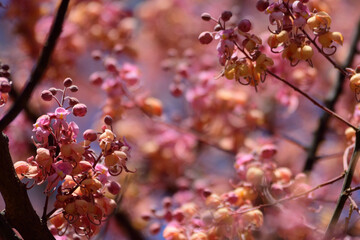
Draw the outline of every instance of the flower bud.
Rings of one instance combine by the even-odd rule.
[[[202,20],[206,21],[210,21],[211,19],[211,15],[208,13],[203,13],[201,16]]]
[[[175,97],[179,97],[183,94],[184,88],[184,84],[179,83],[181,84],[172,83],[172,85],[171,83],[169,87],[171,94]]]
[[[91,55],[94,60],[100,60],[101,58],[102,53],[101,52],[100,50],[95,50],[91,52]]]
[[[223,27],[219,24],[217,24],[216,26],[215,24],[214,31],[216,31],[217,32],[221,30],[222,28]]]
[[[1,65],[1,69],[5,71],[9,71],[10,67],[8,66],[10,65],[5,64]]]
[[[274,48],[278,47],[279,43],[280,44],[278,40],[276,35],[275,34],[271,34],[268,39],[268,41],[267,41],[270,48]]]
[[[297,51],[296,56],[301,60],[307,60],[312,58],[310,57],[312,57],[314,53],[312,47],[308,45],[306,45],[302,47],[297,49]]]
[[[111,194],[116,195],[120,192],[121,188],[121,185],[118,183],[114,181],[111,181],[107,188],[108,190]]]
[[[111,116],[107,115],[106,115],[104,119],[104,123],[107,125],[111,126],[113,122],[113,120]]]
[[[105,60],[104,64],[106,69],[108,70],[106,71],[115,72],[117,71],[117,63],[116,59],[115,59],[111,57],[107,57]]]
[[[53,97],[53,94],[48,90],[43,90],[41,94],[41,98],[45,101],[51,101]]]
[[[75,85],[73,85],[69,87],[69,90],[72,92],[77,92],[78,91],[78,87]]]
[[[95,72],[91,74],[89,78],[90,82],[95,85],[98,86],[102,84],[103,82],[103,77],[97,72]]]
[[[281,31],[281,32],[276,35],[277,40],[281,43],[282,43],[288,40],[288,32],[284,30]]]
[[[208,44],[212,42],[213,38],[212,34],[209,32],[203,32],[199,35],[198,40],[199,40],[201,44]]]
[[[160,116],[162,115],[163,105],[162,107],[162,102],[158,99],[151,97],[147,98],[146,98],[144,102],[143,108],[146,113],[150,115]]]
[[[356,131],[352,128],[350,127],[345,130],[345,135],[347,140],[350,141],[355,137],[356,133]]]
[[[94,130],[90,129],[86,130],[83,134],[84,140],[87,140],[92,142],[96,140],[97,138],[97,134]]]
[[[154,235],[158,234],[160,232],[161,228],[161,227],[160,223],[156,222],[154,223],[152,223],[149,228],[149,232]]]
[[[178,222],[182,222],[185,217],[183,213],[180,209],[176,209],[173,213],[173,215],[174,219]]]
[[[221,19],[226,22],[227,21],[229,21],[232,16],[232,12],[230,11],[223,11],[221,15]]]
[[[360,74],[358,73],[356,74],[354,74],[350,79],[350,86],[351,90],[355,91],[357,89],[360,87]]]
[[[52,94],[53,95],[55,96],[56,95],[58,90],[57,89],[52,87],[52,88],[49,89],[49,90]]]
[[[251,28],[251,23],[248,19],[244,19],[240,21],[238,25],[238,29],[243,32],[249,32]]]
[[[259,228],[260,227],[263,225],[263,215],[261,211],[257,209],[255,210],[254,210],[247,212],[242,216],[243,220],[246,225],[252,224]]]
[[[264,172],[261,168],[255,167],[250,167],[247,171],[246,176],[246,180],[256,186],[260,185],[262,182],[264,176]]]
[[[64,87],[70,87],[71,86],[73,82],[71,78],[66,78],[63,83]]]
[[[11,91],[11,84],[8,80],[8,79],[4,77],[0,77],[0,92],[5,93],[7,93]]]
[[[87,112],[87,108],[85,104],[77,103],[79,104],[77,104],[73,107],[72,111],[74,115],[74,116],[81,117],[85,116]]]
[[[257,0],[256,7],[257,9],[261,12],[265,11],[268,7],[269,6],[269,2],[266,0],[259,0],[258,2]]]
[[[72,106],[73,106],[79,103],[79,100],[77,98],[73,97],[69,97],[68,99],[69,101],[69,105]]]

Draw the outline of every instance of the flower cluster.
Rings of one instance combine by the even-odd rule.
[[[304,174],[299,174],[294,178],[290,169],[283,167],[278,167],[275,161],[275,157],[277,149],[274,145],[268,144],[249,153],[240,153],[236,156],[236,160],[234,165],[239,181],[237,184],[233,183],[230,190],[220,193],[216,193],[219,189],[214,191],[210,190],[213,186],[204,182],[195,182],[191,187],[191,184],[183,184],[179,191],[171,198],[167,197],[163,199],[162,209],[152,209],[149,214],[143,215],[143,219],[147,221],[152,221],[149,227],[149,231],[153,234],[157,234],[161,228],[161,221],[166,222],[166,226],[163,232],[163,237],[168,240],[197,239],[219,239],[225,237],[232,239],[254,239],[254,231],[258,230],[264,225],[264,214],[260,209],[254,206],[264,203],[270,203],[282,198],[296,194],[302,193],[310,188],[306,182],[306,178]],[[314,236],[309,227],[303,222],[288,217],[288,222],[284,224],[280,222],[276,223],[271,223],[274,228],[278,228],[281,235],[285,235],[292,228],[302,229],[307,232],[308,236]],[[281,207],[278,212],[272,214],[279,216],[283,216],[289,214],[287,210]],[[309,202],[304,194],[303,204],[305,209]]]
[[[274,64],[273,60],[261,52],[262,39],[255,35],[248,32],[251,30],[251,23],[248,19],[244,19],[239,22],[237,26],[233,27],[226,27],[226,22],[228,22],[232,16],[232,12],[228,11],[224,11],[218,19],[213,18],[210,14],[206,13],[202,14],[202,18],[205,22],[211,20],[217,23],[214,29],[215,33],[207,32],[202,32],[199,36],[200,43],[205,44],[209,44],[214,38],[219,41],[217,47],[219,62],[224,68],[222,75],[223,75],[228,79],[234,79],[244,85],[250,84],[256,88],[260,81],[265,81],[266,70]],[[245,82],[241,80],[241,78],[245,79]]]
[[[79,235],[91,236],[99,231],[100,225],[112,212],[117,205],[111,196],[118,195],[121,186],[116,182],[109,180],[109,175],[119,175],[122,171],[131,172],[126,165],[130,152],[130,147],[125,140],[118,139],[112,131],[112,119],[108,115],[104,120],[105,124],[100,133],[90,129],[83,133],[83,142],[78,142],[79,128],[75,121],[68,122],[67,118],[71,113],[76,117],[84,117],[87,112],[87,107],[76,99],[67,95],[67,91],[74,92],[78,91],[78,87],[72,83],[72,79],[68,78],[64,80],[64,89],[51,88],[43,91],[41,96],[43,100],[48,101],[55,100],[59,106],[55,111],[39,117],[34,125],[35,138],[33,139],[36,150],[36,156],[29,157],[26,161],[18,161],[13,165],[20,180],[25,178],[33,180],[34,184],[41,184],[47,180],[47,185],[44,192],[48,198],[53,192],[57,193],[53,211],[48,214],[44,212],[46,218],[50,218],[51,227],[55,235],[68,235],[74,232]],[[97,156],[89,144],[97,141],[102,152]],[[57,93],[62,93],[61,100],[56,97]]]
[[[102,61],[105,71],[97,71],[91,74],[89,78],[90,81],[93,85],[101,87],[107,94],[107,101],[103,107],[103,111],[104,115],[109,115],[115,118],[121,118],[125,110],[132,107],[133,105],[130,101],[128,94],[128,87],[136,88],[139,84],[139,78],[140,74],[139,70],[136,65],[131,64],[127,62],[120,66],[116,58],[112,56],[103,56],[101,51],[95,50],[92,54],[94,59],[98,61]],[[160,112],[156,113],[161,115],[161,110],[159,110]],[[152,106],[151,103],[147,104]]]
[[[316,12],[316,9],[311,13],[306,3],[309,1],[275,1],[269,5],[269,1],[260,0],[258,3],[258,10],[263,11],[269,15],[270,24],[276,26],[276,30],[270,30],[271,34],[268,39],[268,44],[273,52],[282,52],[282,57],[289,60],[293,66],[302,60],[307,61],[311,66],[312,64],[311,59],[314,53],[311,43],[316,44],[316,39],[321,45],[321,52],[327,55],[331,55],[335,53],[336,47],[331,43],[335,42],[342,45],[343,41],[342,33],[330,31],[331,18],[325,11]],[[310,29],[316,37],[313,39],[306,33],[305,29],[306,27]],[[329,48],[334,50],[330,53],[325,53],[324,49],[328,49]]]

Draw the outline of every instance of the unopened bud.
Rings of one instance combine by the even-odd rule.
[[[71,78],[66,78],[63,83],[64,87],[70,87],[71,86],[73,82]]]
[[[44,90],[43,92],[42,90],[41,97],[44,101],[51,101],[53,97],[53,94],[48,90]]]
[[[209,32],[203,32],[199,35],[198,40],[199,40],[201,44],[208,44],[212,42],[213,38],[212,34]]]
[[[211,15],[208,13],[203,13],[201,16],[202,20],[206,21],[210,21],[211,19]]]
[[[74,116],[81,117],[85,116],[87,112],[87,108],[85,104],[77,103],[79,104],[77,104],[73,107],[72,111],[74,115]]]
[[[223,21],[229,21],[232,16],[232,12],[230,11],[224,11],[223,13],[222,11],[221,18]]]
[[[97,134],[94,130],[90,129],[86,130],[83,134],[84,139],[92,142],[96,140],[97,138]]]

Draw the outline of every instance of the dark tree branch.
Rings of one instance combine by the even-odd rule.
[[[120,227],[124,230],[130,240],[144,240],[145,238],[141,233],[140,231],[135,228],[134,227],[131,222],[131,221],[126,213],[122,211],[117,211],[115,214],[115,219],[119,226]]]
[[[5,212],[1,212],[0,215],[0,239],[13,240],[21,240],[16,234],[11,227],[7,221],[5,217]]]
[[[329,113],[323,112],[319,120],[318,126],[315,132],[314,131],[314,136],[311,144],[308,150],[306,162],[304,167],[304,171],[311,171],[317,159],[315,156],[320,145],[327,131],[330,117]],[[343,90],[343,84],[346,78],[346,77],[342,72],[338,72],[337,80],[333,89],[329,94],[324,103],[326,107],[333,111],[334,111],[335,105],[337,101]],[[360,39],[360,20],[357,25],[357,29],[349,50],[349,54],[345,62],[341,68],[344,69],[351,66],[357,52],[357,44]]]
[[[6,204],[5,217],[12,227],[16,228],[24,239],[54,239],[53,236],[48,229],[46,223],[42,223],[39,217],[33,208],[27,193],[27,190],[25,184],[21,183],[16,174],[9,151],[8,144],[8,139],[6,135],[2,133],[0,136],[0,174],[1,178],[0,183],[0,191]]]
[[[5,204],[5,217],[7,222],[0,220],[0,224],[11,224],[8,228],[13,227],[19,232],[24,239],[55,239],[48,229],[46,222],[42,222],[33,207],[28,196],[26,187],[17,177],[9,151],[8,143],[8,139],[6,135],[1,133],[0,138],[0,192],[3,197]],[[46,70],[57,41],[62,31],[62,27],[70,0],[62,0],[52,26],[47,40],[36,65],[34,67],[26,86],[9,111],[0,121],[0,133],[8,126],[25,107],[35,87],[40,81]]]
[[[27,84],[17,100],[6,114],[0,121],[0,131],[3,131],[17,116],[25,107],[27,103],[30,98],[33,91],[36,86],[40,81],[45,73],[52,54],[55,48],[58,39],[62,31],[62,27],[65,17],[66,12],[69,4],[69,0],[63,0],[60,5],[56,16],[51,28],[48,38],[46,42],[39,58],[31,73],[30,77]]]
[[[331,239],[338,221],[343,209],[347,199],[348,199],[349,192],[353,176],[355,170],[360,154],[360,132],[358,129],[356,132],[356,137],[354,151],[351,158],[349,166],[350,167],[344,171],[346,171],[344,180],[341,192],[331,220],[327,228],[324,239]]]
[[[24,108],[24,110],[28,119],[33,123],[35,123],[39,115],[36,113],[35,113],[34,109],[33,109],[29,107],[28,102]],[[16,102],[17,101],[19,97],[19,93],[14,89],[14,85],[9,93],[9,95],[13,101],[14,102]]]

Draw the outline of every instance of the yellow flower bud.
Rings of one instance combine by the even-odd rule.
[[[276,35],[275,34],[271,34],[268,39],[268,41],[267,41],[270,48],[276,48],[280,43],[278,40]]]
[[[253,225],[259,228],[260,227],[263,225],[263,215],[261,211],[257,209],[255,210],[254,210],[247,212],[243,215],[243,220],[246,225],[252,224]]]
[[[332,32],[331,35],[331,39],[337,43],[341,45],[343,44],[343,39],[344,41],[342,34],[339,32]]]
[[[277,39],[280,43],[282,43],[288,40],[288,32],[284,30],[283,30],[278,34],[276,35]]]
[[[144,102],[143,109],[146,113],[150,115],[161,116],[163,108],[162,103],[159,99],[151,97],[147,97]]]
[[[230,79],[228,80],[234,79],[235,75],[235,69],[233,64],[231,65],[230,65],[227,67],[226,68],[224,72],[224,76],[228,79]]]
[[[345,132],[346,139],[349,141],[351,141],[355,135],[356,131],[352,128],[350,127],[346,129]]]
[[[246,180],[251,183],[255,185],[259,185],[263,182],[262,181],[264,175],[264,171],[261,169],[257,167],[250,167],[247,171],[246,176]]]
[[[326,28],[330,27],[331,21],[331,17],[325,12],[321,11],[321,12],[316,13],[311,17],[307,20],[307,23],[310,28],[314,30],[314,29],[323,28],[327,27]]]
[[[356,74],[354,74],[350,79],[350,86],[351,90],[355,91],[356,89],[360,87],[360,73]]]
[[[297,52],[296,57],[301,60],[307,60],[312,58],[310,57],[312,57],[314,53],[312,47],[308,45],[306,45],[302,47],[297,49]]]

